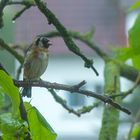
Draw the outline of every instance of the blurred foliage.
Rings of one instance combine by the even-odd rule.
[[[131,138],[133,138],[133,140],[140,140],[140,123],[136,123],[131,134]]]
[[[0,131],[2,132],[2,136],[3,140],[9,140],[7,139],[18,140],[16,139],[24,140],[28,131],[28,123],[22,120],[20,114],[20,109],[19,111],[20,105],[20,99],[19,92],[18,88],[14,85],[13,81],[10,76],[7,75],[4,71],[0,70],[0,112]],[[56,138],[56,134],[49,124],[36,108],[31,106],[29,102],[28,104],[26,101],[25,105],[28,116],[29,124],[30,126],[31,136],[33,140],[44,140],[44,138],[51,140],[55,140]],[[6,94],[11,100],[11,105],[12,109],[4,112],[1,111],[5,105],[5,98],[4,94]]]
[[[13,84],[13,81],[10,76],[7,75],[4,71],[0,70],[0,87],[2,92],[3,90],[3,93],[9,96],[11,100],[12,104],[12,113],[14,117],[19,117],[20,113],[19,115],[19,109],[20,101],[18,88]]]
[[[129,11],[136,10],[138,8],[140,8],[140,0],[137,1],[132,5],[131,6],[129,9]]]
[[[24,120],[18,119],[13,117],[12,113],[8,112],[10,113],[4,113],[0,115],[0,131],[2,132],[2,136],[3,140],[15,140],[19,139],[20,140],[24,140],[25,136],[26,138],[26,134],[28,131],[28,126],[27,122],[23,121]]]
[[[114,49],[116,52],[116,59],[117,59],[124,62],[129,59],[133,60],[132,61],[133,66],[138,69],[140,70],[140,62],[139,64],[140,58],[140,25],[139,27],[140,23],[140,14],[138,14],[138,15],[133,26],[131,26],[133,27],[129,29],[128,36],[128,42],[129,47],[125,48]]]
[[[128,42],[129,40],[129,47],[133,50],[130,52],[132,52],[131,56],[133,64],[134,67],[140,70],[140,14],[138,14],[138,15],[133,26],[132,27],[129,31],[128,33],[129,35]]]
[[[0,103],[1,107],[0,109],[6,108],[5,107],[5,96],[3,95],[7,95],[10,99],[12,104],[11,105],[12,110],[5,110],[2,114],[1,109],[0,111],[1,112],[0,117],[0,131],[2,132],[3,136],[2,136],[4,140],[6,140],[10,138],[14,140],[14,139],[16,140],[17,136],[17,134],[19,135],[23,135],[21,134],[25,131],[22,130],[20,134],[19,134],[20,130],[20,128],[24,128],[23,125],[25,122],[21,119],[20,114],[19,108],[20,104],[19,92],[17,87],[13,84],[13,81],[10,76],[7,75],[4,71],[0,70],[0,98],[1,96]]]

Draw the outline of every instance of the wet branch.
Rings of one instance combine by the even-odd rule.
[[[97,71],[94,67],[93,64],[93,60],[88,59],[84,54],[82,54],[79,48],[72,39],[72,38],[69,34],[67,30],[64,26],[57,18],[51,10],[49,9],[48,8],[46,4],[46,3],[43,2],[39,0],[35,0],[35,2],[38,8],[47,19],[48,20],[48,24],[53,24],[60,34],[69,50],[71,51],[78,56],[79,56],[84,60],[85,64],[84,66],[88,68],[90,68],[94,71],[96,75],[99,75]]]
[[[68,91],[73,94],[79,94],[95,98],[100,100],[111,105],[117,109],[118,109],[128,114],[131,114],[131,112],[126,108],[115,102],[109,97],[102,95],[96,93],[92,91],[86,90],[81,89],[81,87],[84,85],[80,83],[84,83],[83,81],[76,85],[67,85],[56,83],[52,83],[45,81],[39,80],[41,81],[34,81],[30,82],[32,81],[29,82],[25,81],[27,82],[23,81],[17,81],[15,80],[14,82],[16,86],[21,87],[25,87],[31,85],[29,86],[38,87],[43,87],[48,89],[52,89],[63,90]]]
[[[80,117],[81,115],[86,113],[89,112],[96,107],[98,107],[100,103],[101,102],[96,102],[91,105],[87,106],[83,106],[83,107],[77,110],[75,110],[67,104],[67,101],[62,98],[58,95],[57,94],[53,89],[49,89],[50,92],[54,98],[56,102],[60,104],[67,110],[68,110],[69,113],[72,113],[77,116]],[[78,84],[78,86],[76,84],[77,88],[80,84]]]

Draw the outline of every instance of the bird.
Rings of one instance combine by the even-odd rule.
[[[45,36],[37,36],[34,40],[32,44],[30,45],[26,51],[25,55],[25,59],[23,65],[23,80],[26,81],[30,82],[31,81],[40,80],[40,76],[44,73],[48,65],[48,59],[49,55],[48,53],[48,49],[52,44],[49,39]],[[26,96],[30,98],[31,96],[31,86],[27,85],[29,86],[24,87],[22,91],[22,96],[24,97]]]

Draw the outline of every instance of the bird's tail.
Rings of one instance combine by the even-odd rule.
[[[24,87],[22,92],[22,96],[26,97],[24,96],[26,96],[30,98],[31,96],[31,86],[27,87]]]

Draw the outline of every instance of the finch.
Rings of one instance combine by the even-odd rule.
[[[48,49],[51,44],[50,41],[46,38],[48,37],[42,36],[37,36],[34,41],[31,45],[27,50],[25,57],[25,59],[23,67],[24,69],[23,74],[23,78],[24,80],[29,82],[32,81],[39,80],[41,75],[44,73],[48,65]],[[31,86],[26,86],[28,87],[24,87],[22,91],[22,96],[32,97],[31,96]]]

